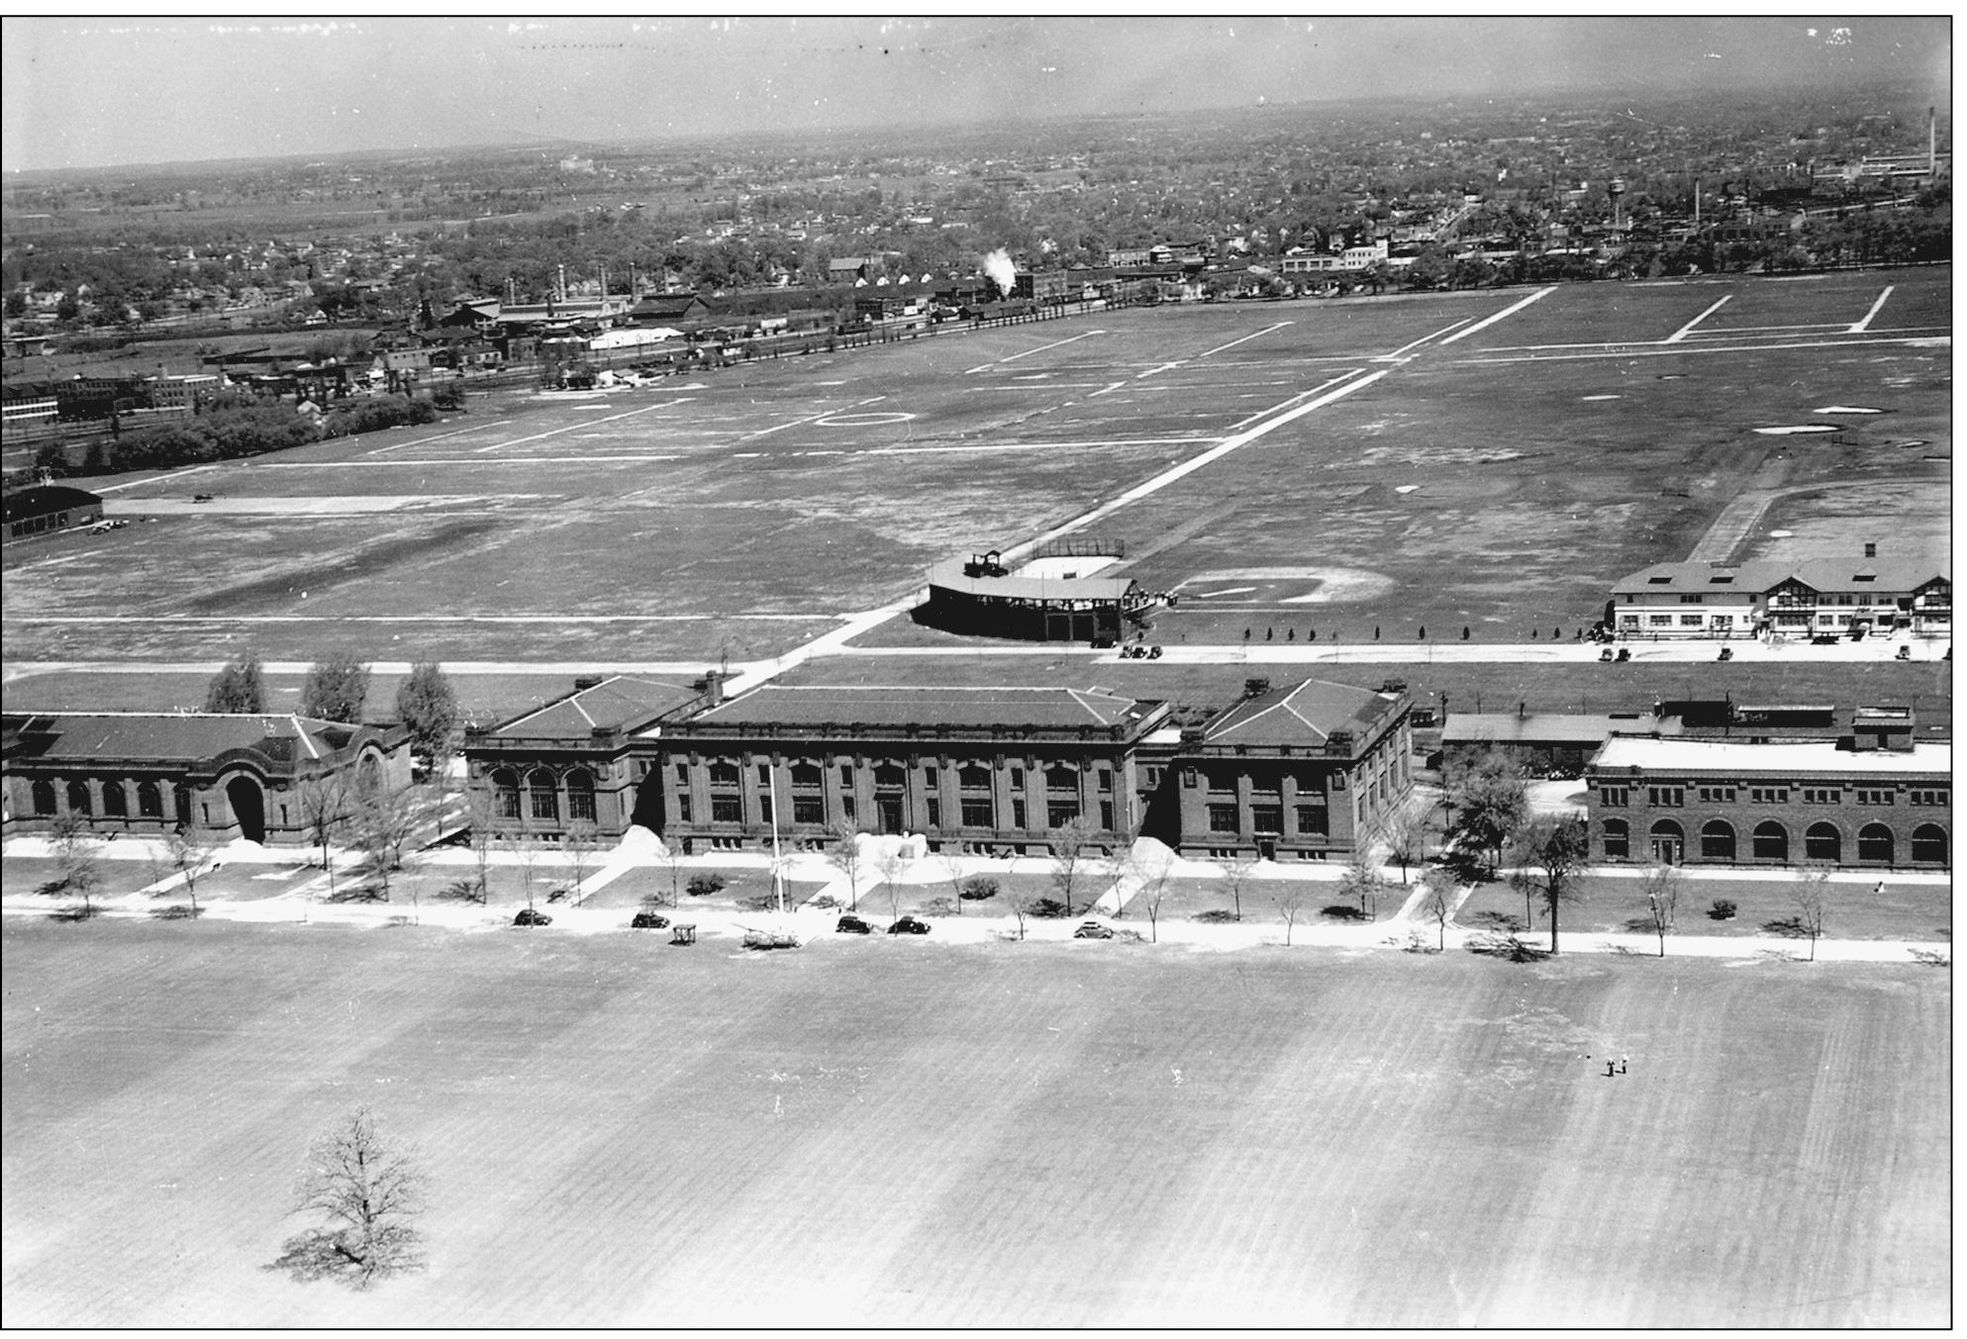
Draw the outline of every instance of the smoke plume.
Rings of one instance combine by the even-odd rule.
[[[1010,297],[1015,287],[1016,267],[1007,251],[1001,248],[990,253],[983,258],[982,266],[985,273],[999,287],[1001,297]]]

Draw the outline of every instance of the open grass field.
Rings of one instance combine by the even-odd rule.
[[[1820,511],[1895,546],[1944,530],[1950,462],[1950,271],[1940,269],[1829,275],[1790,282],[1738,279],[1111,312],[734,368],[641,390],[569,397],[513,392],[475,399],[463,420],[334,442],[154,481],[110,480],[112,513],[157,518],[113,533],[8,547],[1,609],[10,660],[312,658],[335,646],[378,658],[490,661],[755,658],[797,646],[909,591],[932,562],[988,544],[1009,545],[1107,507],[1085,530],[1127,540],[1131,576],[1184,596],[1159,629],[1164,641],[1236,642],[1247,626],[1357,641],[1430,635],[1516,642],[1598,618],[1613,579],[1707,544],[1756,552],[1775,528],[1809,535]],[[1753,494],[1740,535],[1707,536],[1726,506]],[[1760,427],[1834,424],[1822,435],[1768,436]],[[1212,450],[1222,453],[1177,480],[1165,472]]]
[[[9,1325],[1301,1325],[1944,1326],[1950,1322],[1949,977],[1926,968],[1584,958],[1523,966],[1474,957],[1279,949],[1198,955],[1143,946],[831,941],[777,956],[666,947],[643,938],[128,921],[63,925],[11,917],[0,931],[5,968],[1,1288]],[[358,1295],[263,1270],[302,1221],[282,1216],[307,1140],[360,1102],[426,1150],[430,1270]],[[1628,1057],[1625,1076],[1603,1077],[1606,1056]]]

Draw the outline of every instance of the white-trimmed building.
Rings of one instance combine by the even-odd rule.
[[[1795,561],[1755,560],[1735,565],[1694,561],[1655,564],[1615,583],[1606,617],[1613,631],[1622,638],[1706,638],[1848,636],[1905,634],[1942,638],[1951,637],[1951,589],[1949,565],[1943,558],[1878,558],[1873,544],[1858,558],[1823,558]]]

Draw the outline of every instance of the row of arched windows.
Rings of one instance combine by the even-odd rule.
[[[494,796],[494,814],[496,818],[518,820],[524,815],[535,821],[560,822],[562,817],[562,779],[548,768],[537,767],[521,775],[514,770],[501,768],[492,772],[490,779]],[[567,773],[564,779],[566,819],[594,821],[596,815],[594,778],[586,769],[576,768]]]
[[[133,817],[131,788],[125,780],[106,780],[101,782],[101,801],[100,816],[112,818]],[[134,816],[145,819],[162,819],[164,815],[164,795],[160,783],[150,780],[137,782],[134,788]],[[97,816],[96,798],[88,781],[74,778],[64,784],[67,811],[88,817]],[[53,816],[59,811],[57,782],[40,778],[31,784],[31,801],[36,816]]]
[[[1898,859],[1897,839],[1890,826],[1871,822],[1857,831],[1855,859],[1862,864],[1895,864]],[[1734,825],[1717,818],[1704,824],[1699,831],[1699,855],[1706,861],[1734,861],[1740,858],[1740,845]],[[1785,825],[1772,820],[1758,824],[1749,837],[1749,854],[1756,861],[1787,862],[1791,856],[1791,837]],[[1844,848],[1843,833],[1832,823],[1817,822],[1804,831],[1802,857],[1810,862],[1842,863]],[[1948,859],[1948,833],[1937,824],[1922,824],[1913,830],[1910,841],[1910,861],[1914,864],[1944,865]],[[1686,834],[1679,822],[1662,818],[1649,829],[1649,856],[1677,862],[1685,850]],[[1603,819],[1602,842],[1606,858],[1631,858],[1631,833],[1628,821],[1618,818]]]

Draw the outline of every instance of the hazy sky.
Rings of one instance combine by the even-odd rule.
[[[537,138],[605,141],[724,131],[807,130],[1086,113],[1150,112],[1353,97],[1507,95],[1594,87],[1641,91],[1739,90],[1806,78],[1824,89],[1884,77],[1922,80],[1945,102],[1952,67],[1948,18],[1547,19],[1419,18],[1078,19],[752,17],[731,19],[170,19],[10,18],[0,21],[0,166],[7,170],[516,142]]]

